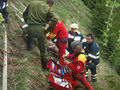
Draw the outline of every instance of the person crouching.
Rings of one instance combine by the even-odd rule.
[[[89,90],[93,90],[90,84],[89,85],[89,81],[88,83],[85,76],[86,70],[86,65],[87,59],[85,53],[84,55],[85,52],[83,48],[82,47],[82,43],[78,41],[75,41],[71,43],[72,48],[74,52],[74,54],[64,55],[63,56],[64,59],[66,59],[72,60],[72,63],[66,60],[65,60],[65,64],[70,68],[73,74],[76,79],[81,81],[84,86],[85,84],[85,87]]]

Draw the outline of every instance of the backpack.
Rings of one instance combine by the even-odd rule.
[[[57,90],[74,90],[70,82],[66,79],[62,77],[61,76],[54,73],[49,73],[48,79],[49,85],[50,83],[50,88],[53,88]]]
[[[50,88],[53,88],[59,90],[74,90],[72,84],[68,81],[70,80],[68,80],[63,76],[67,75],[68,77],[68,74],[71,75],[71,71],[70,73],[69,68],[65,67],[63,67],[59,65],[55,62],[53,60],[49,60],[47,64],[47,69],[48,67],[50,74],[49,72],[48,81],[50,85]]]

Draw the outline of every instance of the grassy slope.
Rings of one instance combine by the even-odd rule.
[[[19,27],[19,24],[18,24],[13,12],[11,9],[7,9],[9,10],[9,15],[8,34],[8,46],[9,44],[8,51],[8,90],[44,90],[48,87],[45,75],[46,75],[47,72],[42,72],[40,62],[41,64],[39,57],[39,50],[36,48],[30,52],[26,51],[26,47],[21,36],[22,31]],[[69,26],[72,23],[78,23],[81,33],[85,35],[86,33],[90,32],[89,30],[90,24],[89,15],[89,11],[85,6],[80,0],[55,0],[56,3],[55,4],[53,8],[65,24],[68,30],[70,29]],[[106,62],[101,61],[100,65],[98,67],[98,73],[99,71],[98,78],[98,82],[96,83],[97,84],[91,83],[95,90],[117,90],[120,84],[119,76],[116,73]],[[13,2],[16,6],[18,8],[22,11],[24,10],[24,7],[19,3],[24,3],[22,4],[27,5],[30,0],[11,0],[8,2]],[[0,61],[0,81],[1,81],[2,69],[2,61]],[[0,83],[1,86],[1,82]]]

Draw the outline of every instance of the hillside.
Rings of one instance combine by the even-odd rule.
[[[26,45],[22,37],[21,38],[22,32],[22,31],[19,25],[19,21],[17,20],[15,16],[13,7],[10,6],[10,3],[12,3],[22,12],[23,12],[25,7],[23,6],[27,6],[31,0],[9,0],[9,5],[8,9],[9,15],[9,21],[7,29],[8,33],[8,90],[48,90],[48,85],[46,76],[48,72],[46,71],[42,71],[41,67],[41,63],[39,57],[40,54],[38,48],[36,48],[29,52],[26,49]],[[82,1],[78,0],[55,0],[54,10],[55,10],[59,18],[64,22],[67,29],[70,30],[69,25],[74,22],[79,24],[79,29],[82,34],[85,35],[89,32],[90,32],[89,29],[91,25],[91,22],[89,18],[90,15],[89,10],[83,3]],[[101,61],[101,62],[98,66],[98,82],[94,84],[94,83],[91,82],[92,86],[93,86],[94,90],[118,90],[120,87],[120,77],[108,63],[102,60]],[[2,66],[3,60],[2,62],[3,56],[3,33],[5,32],[1,31],[0,32],[0,43],[1,41],[0,45],[0,89],[1,90],[2,80]],[[16,12],[21,16],[22,16],[18,11]],[[1,27],[0,27],[1,30],[3,28]]]

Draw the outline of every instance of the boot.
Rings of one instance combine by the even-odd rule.
[[[89,81],[88,73],[87,71],[85,76],[87,81],[88,83]]]
[[[91,78],[92,82],[97,82],[96,74],[94,75],[92,75]]]
[[[35,46],[32,42],[31,44],[27,46],[27,50],[30,51],[34,48],[35,48]]]
[[[42,68],[43,70],[47,70],[47,62],[46,61],[42,61]]]
[[[32,41],[33,41],[32,38],[31,39],[28,35],[27,37],[27,49],[28,51],[32,50],[35,46]]]

